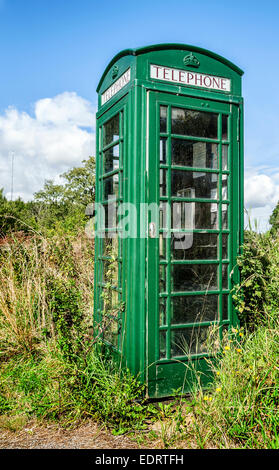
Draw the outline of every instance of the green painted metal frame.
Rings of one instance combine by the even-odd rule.
[[[197,229],[193,232],[219,234],[218,260],[201,260],[173,261],[170,255],[170,245],[171,239],[167,237],[167,250],[166,261],[159,261],[159,254],[158,239],[149,239],[148,245],[149,253],[148,279],[149,293],[147,313],[148,317],[148,379],[149,395],[158,397],[168,395],[172,390],[184,386],[184,392],[189,392],[192,386],[195,375],[194,370],[199,370],[201,374],[200,380],[205,386],[209,378],[208,361],[202,359],[209,354],[192,354],[190,358],[186,355],[172,359],[170,352],[170,332],[175,329],[209,326],[213,324],[223,326],[236,325],[238,322],[231,297],[228,306],[228,320],[212,321],[171,325],[170,313],[171,309],[170,301],[172,297],[180,296],[204,295],[208,293],[202,291],[178,292],[172,292],[171,283],[171,266],[181,264],[215,264],[219,266],[218,279],[218,290],[212,290],[208,295],[218,295],[220,313],[222,310],[222,299],[224,294],[228,295],[232,286],[232,282],[229,278],[228,288],[222,288],[222,265],[227,265],[231,273],[236,263],[237,249],[240,245],[238,236],[240,229],[239,220],[239,192],[232,189],[239,188],[241,184],[238,180],[238,158],[234,158],[232,163],[232,155],[238,155],[238,149],[232,149],[233,142],[237,142],[239,119],[233,114],[238,111],[237,106],[214,101],[210,103],[205,99],[195,99],[197,103],[193,103],[193,98],[184,98],[157,92],[150,92],[150,128],[156,129],[150,139],[150,154],[158,157],[150,159],[149,178],[149,203],[156,202],[158,205],[160,200],[167,200],[169,203],[174,200],[193,202],[212,203],[213,199],[185,198],[175,198],[170,196],[171,180],[171,170],[182,167],[171,165],[170,159],[171,151],[171,136],[183,140],[193,140],[218,143],[219,152],[218,159],[219,163],[218,169],[184,168],[184,170],[199,172],[218,173],[219,198],[215,201],[219,208],[219,229]],[[208,104],[207,112],[219,113],[218,134],[218,140],[177,136],[171,135],[170,110],[171,106],[175,106],[204,111],[204,103]],[[160,197],[158,192],[159,184],[159,168],[168,168],[168,197]],[[159,165],[159,135],[168,138],[167,165]],[[167,325],[159,327],[159,319],[158,300],[161,296],[167,298]],[[168,106],[168,132],[160,134],[159,125],[159,106]],[[166,265],[167,275],[167,294],[159,294],[159,265]],[[159,359],[159,331],[166,331],[167,341],[167,359]],[[229,116],[229,133],[227,141],[222,141],[221,133],[221,112]],[[235,182],[229,182],[229,196],[226,200],[222,199],[222,174],[232,177],[233,173]],[[230,256],[226,259],[222,259],[222,233],[229,235]],[[229,145],[229,166],[227,171],[222,169],[222,157],[221,148],[222,144]],[[228,229],[222,229],[222,207],[223,203],[227,203],[230,223]],[[234,278],[234,282],[238,282],[237,274]],[[220,328],[220,339],[222,336],[222,328]],[[161,232],[168,231],[162,228]]]
[[[229,160],[231,165],[231,182],[229,186],[230,214],[231,226],[229,232],[231,251],[229,262],[231,272],[230,285],[239,282],[239,275],[236,265],[236,260],[243,238],[243,100],[241,96],[241,76],[243,72],[232,63],[211,52],[192,46],[166,44],[132,50],[122,51],[110,63],[104,73],[98,86],[99,100],[99,110],[97,114],[96,157],[96,202],[101,201],[100,186],[100,130],[105,122],[123,109],[123,201],[131,203],[137,207],[141,204],[158,200],[158,189],[157,180],[159,172],[158,162],[149,155],[158,155],[159,126],[158,121],[158,105],[163,103],[187,106],[191,99],[207,101],[214,110],[229,109],[231,124],[231,140]],[[184,385],[184,391],[188,390],[195,377],[197,369],[209,376],[208,367],[203,357],[195,357],[194,361],[180,360],[158,360],[158,295],[159,272],[158,239],[140,238],[140,230],[148,231],[148,218],[144,219],[144,227],[140,226],[142,221],[138,210],[137,223],[137,232],[135,238],[122,239],[122,299],[125,303],[125,314],[122,320],[121,338],[122,350],[111,347],[114,355],[147,385],[147,395],[151,397],[169,396],[174,389]],[[181,68],[181,59],[187,52],[194,51],[205,66],[198,71],[229,77],[232,81],[232,93],[222,93],[152,80],[148,77],[150,63],[154,63]],[[101,94],[117,79],[112,79],[112,69],[116,64],[119,70],[118,77],[130,67],[131,79],[129,83],[106,103],[101,106]],[[94,288],[95,292],[94,311],[95,325],[100,319],[100,311],[98,303],[101,288],[98,284],[101,252],[101,243],[97,233],[95,247],[95,275]],[[230,302],[228,324],[237,324],[237,316]],[[222,262],[219,264],[219,280],[220,282]],[[219,198],[222,189],[219,183]],[[170,284],[170,271],[167,279]]]

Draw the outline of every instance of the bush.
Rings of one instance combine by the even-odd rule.
[[[241,276],[241,284],[234,286],[233,293],[233,297],[241,323],[252,330],[261,323],[266,321],[267,316],[272,312],[279,312],[279,306],[279,237],[275,238],[271,237],[270,233],[258,234],[252,231],[245,232],[245,242],[242,249],[242,253],[238,260]]]
[[[215,377],[210,389],[206,391],[199,390],[193,397],[192,409],[195,417],[195,423],[199,430],[199,434],[205,436],[207,445],[221,447],[275,448],[279,448],[279,371],[278,366],[279,344],[278,338],[279,320],[270,318],[267,325],[262,325],[253,333],[245,333],[235,330],[234,336],[228,336],[223,345],[223,356],[216,366],[212,365],[215,371]]]

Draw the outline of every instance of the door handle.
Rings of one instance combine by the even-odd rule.
[[[150,222],[149,225],[149,234],[150,238],[156,238],[156,224],[154,222]]]

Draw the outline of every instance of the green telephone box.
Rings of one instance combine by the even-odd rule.
[[[114,57],[104,72],[97,89],[98,94],[96,170],[95,293],[94,320],[95,332],[114,355],[146,384],[147,397],[161,397],[170,395],[179,388],[188,392],[197,376],[205,385],[210,375],[208,359],[215,347],[217,352],[224,331],[238,323],[230,292],[233,284],[239,280],[236,261],[243,234],[243,100],[241,96],[241,70],[227,59],[207,50],[183,44],[160,44],[147,47],[124,50]]]

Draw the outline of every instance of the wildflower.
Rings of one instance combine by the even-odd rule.
[[[220,371],[217,371],[216,374],[218,377],[220,375]]]
[[[243,351],[239,348],[238,348],[235,350],[239,353],[241,353]]]
[[[242,337],[243,337],[243,333],[241,332],[239,332],[239,336]]]
[[[217,387],[216,390],[217,393],[221,392],[221,387]]]
[[[228,345],[223,348],[226,350],[230,350],[230,346]]]
[[[209,399],[209,398],[206,394],[203,399],[205,400],[203,401],[208,401]]]
[[[238,329],[233,327],[231,331],[234,333],[237,333],[238,331]]]

